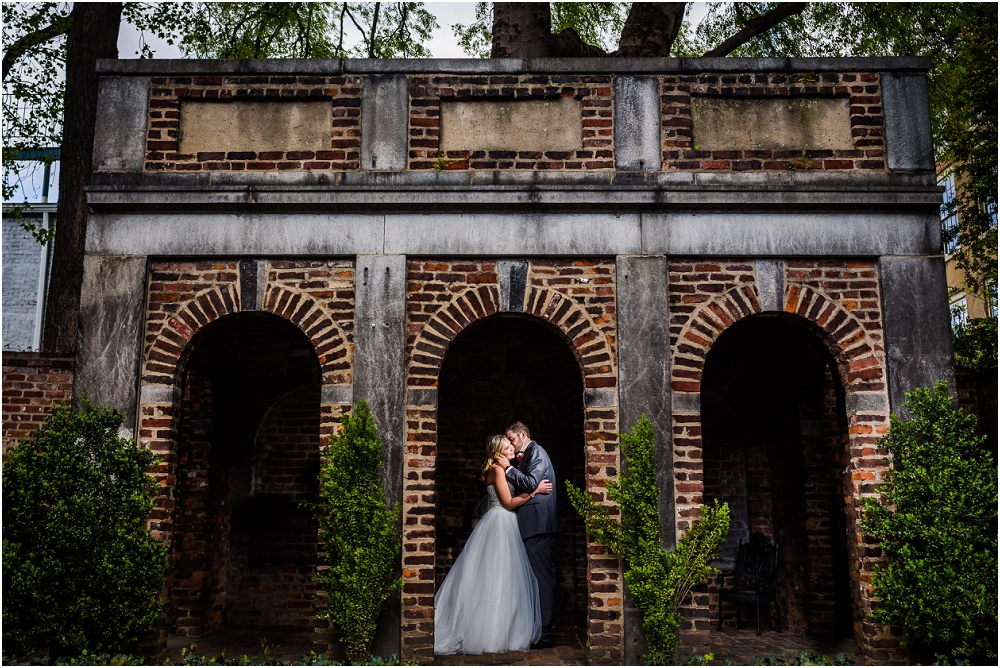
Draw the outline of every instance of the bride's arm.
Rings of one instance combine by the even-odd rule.
[[[522,505],[532,498],[537,493],[549,493],[546,491],[539,491],[547,488],[551,491],[551,484],[546,480],[542,481],[533,493],[524,493],[512,498],[503,467],[494,464],[493,471],[494,484],[501,504],[508,510],[514,510]]]

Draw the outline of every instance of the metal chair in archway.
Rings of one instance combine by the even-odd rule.
[[[735,571],[720,573],[719,577],[720,589],[720,597],[718,629],[722,630],[723,618],[723,602],[729,601],[736,603],[737,621],[737,628],[742,624],[742,603],[755,603],[757,620],[757,635],[761,635],[761,604],[770,602],[774,605],[776,629],[780,632],[780,612],[776,594],[776,581],[778,554],[778,545],[769,543],[764,534],[754,533],[746,544],[740,539]],[[735,582],[732,588],[722,587],[725,577],[735,575]]]

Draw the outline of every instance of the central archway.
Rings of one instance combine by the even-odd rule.
[[[560,520],[560,537],[553,625],[559,643],[577,642],[586,634],[587,596],[587,564],[586,539],[581,518],[571,509],[564,482],[569,480],[579,487],[585,486],[584,381],[579,364],[563,334],[544,321],[529,316],[501,314],[475,322],[458,335],[445,355],[439,379],[436,490],[436,587],[440,586],[475,526],[471,509],[486,491],[478,478],[488,437],[501,431],[506,422],[521,420],[529,426],[533,438],[547,449],[555,468]]]

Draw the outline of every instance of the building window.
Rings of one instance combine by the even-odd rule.
[[[962,326],[966,325],[968,321],[968,311],[966,298],[963,294],[957,296],[951,300],[950,304],[951,320],[953,330],[957,329]]]
[[[941,183],[945,188],[941,208],[942,228],[946,254],[954,252],[958,246],[958,217],[955,209],[956,189],[954,174],[949,174]]]

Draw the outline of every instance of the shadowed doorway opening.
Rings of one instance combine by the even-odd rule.
[[[575,642],[585,633],[587,606],[587,568],[586,539],[582,520],[573,510],[566,495],[565,480],[583,489],[585,481],[584,390],[580,366],[565,338],[547,323],[525,316],[503,314],[486,318],[468,327],[454,340],[444,360],[439,380],[437,468],[435,474],[436,500],[436,588],[440,586],[476,524],[471,511],[486,490],[479,478],[488,439],[514,419],[527,423],[533,438],[548,451],[556,474],[560,528],[557,569],[557,592],[552,617],[557,644]]]
[[[725,571],[735,568],[738,544],[758,532],[779,545],[777,592],[780,616],[773,620],[770,604],[761,608],[765,626],[779,621],[781,629],[812,638],[853,638],[854,610],[851,593],[858,585],[850,581],[848,545],[853,543],[853,512],[844,499],[850,497],[848,438],[843,389],[836,363],[817,333],[794,316],[760,315],[743,319],[722,334],[707,356],[703,378],[701,399],[704,453],[705,500],[717,499],[730,503],[732,527],[719,555]],[[725,627],[736,625],[736,604],[726,602],[723,610]],[[712,630],[718,622],[718,587],[712,586]],[[743,620],[754,620],[753,606],[744,606]]]
[[[174,533],[168,576],[167,622],[170,635],[199,636],[227,627],[310,629],[314,624],[315,573],[317,561],[317,524],[299,502],[316,500],[318,492],[320,367],[312,344],[300,330],[286,320],[264,312],[228,315],[202,329],[190,343],[183,375]]]

